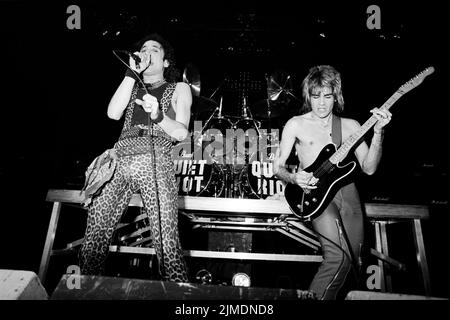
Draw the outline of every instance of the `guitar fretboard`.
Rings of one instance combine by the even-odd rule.
[[[331,163],[336,164],[343,160],[349,151],[370,128],[377,122],[377,118],[373,115],[360,127],[360,129],[351,135],[341,146],[329,159]],[[400,88],[382,105],[380,109],[388,110],[405,92]]]

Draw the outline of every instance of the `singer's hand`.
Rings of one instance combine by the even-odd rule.
[[[153,120],[157,118],[160,111],[159,109],[159,105],[158,101],[156,97],[149,94],[145,94],[143,97],[143,100],[137,99],[135,99],[135,103],[142,106],[145,111],[148,112]]]
[[[137,65],[136,66],[136,61],[131,56],[129,59],[129,64],[132,69],[137,72],[140,73],[146,69],[149,66],[151,57],[149,56],[151,55],[145,52],[135,52],[134,54],[140,58],[141,60],[141,62]]]

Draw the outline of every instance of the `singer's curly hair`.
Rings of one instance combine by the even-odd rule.
[[[308,74],[303,81],[302,86],[302,93],[304,100],[303,106],[300,112],[302,114],[311,111],[311,95],[315,93],[325,86],[331,88],[335,101],[333,107],[333,111],[336,115],[344,111],[344,101],[342,91],[341,82],[341,78],[340,74],[334,67],[327,65],[320,65],[314,67],[310,69]]]
[[[164,71],[163,75],[166,81],[171,82],[177,82],[180,78],[180,71],[176,67],[176,62],[175,53],[174,49],[170,43],[166,40],[158,33],[152,33],[145,36],[139,40],[134,44],[135,49],[139,51],[146,42],[152,40],[158,42],[162,46],[164,53],[164,59],[168,61],[169,65]]]

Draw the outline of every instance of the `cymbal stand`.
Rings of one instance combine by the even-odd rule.
[[[270,99],[269,96],[266,100],[267,104],[267,108],[268,122],[268,132],[271,133],[271,110]]]
[[[223,85],[224,83],[227,79],[226,76],[221,82],[219,85],[211,95],[209,98],[209,99],[213,99],[212,98],[218,91]]]
[[[250,117],[256,129],[258,136],[259,137],[261,137],[261,134],[258,126],[255,120],[251,111],[250,107],[246,105],[246,101],[244,97],[244,109],[245,107],[248,111],[250,115]]]
[[[206,121],[198,135],[195,137],[194,138],[194,142],[203,134],[205,129],[216,113],[217,112],[219,112],[219,118],[221,118],[222,102],[222,96],[220,102],[219,106],[217,106],[211,114],[210,116]]]

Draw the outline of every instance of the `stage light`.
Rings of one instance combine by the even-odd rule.
[[[249,276],[245,273],[240,272],[235,274],[232,279],[232,285],[235,286],[250,287],[251,284],[251,280]]]
[[[202,284],[211,284],[212,280],[212,275],[209,271],[205,269],[201,269],[201,270],[197,272],[196,276],[196,280],[197,280]]]

